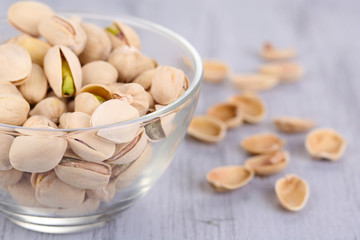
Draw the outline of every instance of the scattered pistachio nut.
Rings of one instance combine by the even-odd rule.
[[[241,125],[243,121],[243,115],[242,110],[240,105],[233,103],[229,102],[227,103],[223,103],[217,104],[213,106],[208,110],[207,114],[214,117],[219,119],[226,123],[227,127],[229,128],[233,128],[237,127]]]
[[[108,85],[116,82],[118,78],[118,73],[115,67],[109,63],[104,61],[99,60],[97,61],[93,61],[86,64],[82,67],[82,74],[83,78],[82,82],[83,86],[90,84],[103,84]]]
[[[228,64],[222,61],[216,60],[203,60],[204,74],[204,81],[207,82],[212,83],[216,83],[223,82],[227,76],[228,76],[230,67],[229,68]]]
[[[247,159],[245,163],[245,166],[252,169],[256,174],[266,176],[266,175],[270,175],[278,173],[284,170],[288,164],[289,162],[289,155],[287,152],[283,151],[275,151],[277,152],[268,153],[254,156]]]
[[[65,112],[67,112],[67,107],[65,103],[60,99],[56,97],[49,97],[42,100],[36,104],[34,108],[30,111],[30,116],[39,115],[45,116],[55,123],[58,123],[59,117]]]
[[[285,141],[280,138],[276,135],[272,133],[260,133],[262,134],[257,134],[247,137],[241,142],[241,147],[242,145],[243,149],[250,153],[257,154],[270,153],[272,152],[281,150],[285,144]]]
[[[306,181],[295,175],[291,174],[292,175],[287,175],[283,178],[278,179],[275,185],[275,191],[278,199],[280,203],[286,210],[293,211],[298,211],[302,209],[306,204],[308,200],[310,193],[310,189],[308,184]]]
[[[155,71],[155,69],[149,69],[151,70],[147,70],[142,73],[133,80],[133,84],[134,83],[140,84],[146,91],[150,90],[152,82],[152,79],[154,75]]]
[[[215,143],[221,141],[225,136],[227,128],[226,124],[221,120],[218,119],[211,116],[195,116],[192,120],[187,131],[188,134],[193,137],[199,140],[210,143]]]
[[[278,117],[273,120],[274,124],[278,130],[287,133],[297,133],[306,131],[314,127],[316,123],[313,121],[301,118],[293,117]]]
[[[310,132],[307,136],[305,141],[305,145],[306,149],[311,156],[315,158],[326,159],[332,161],[336,161],[340,159],[343,155],[345,151],[347,143],[346,139],[333,129],[329,128],[319,128]]]
[[[129,26],[125,24],[115,21],[109,26],[105,29],[107,34],[111,41],[113,48],[114,49],[118,47],[127,46],[131,47],[132,46],[140,50],[140,40],[136,32]]]
[[[293,82],[299,80],[299,78],[303,76],[304,74],[304,69],[299,63],[293,62],[278,62],[274,63],[270,63],[264,64],[260,66],[259,71],[260,73],[270,75],[275,77],[279,79],[283,82]]]
[[[277,77],[269,75],[263,74],[235,74],[230,77],[231,82],[232,82],[235,87],[241,90],[257,91],[261,91],[270,89],[274,87],[279,83],[279,79]]]
[[[207,180],[210,185],[216,190],[214,191],[223,192],[237,189],[242,187],[248,183],[252,180],[254,176],[254,172],[253,170],[243,166],[222,166],[224,167],[219,167],[211,170],[207,175]]]
[[[265,43],[262,48],[260,54],[263,59],[268,60],[283,60],[290,59],[296,57],[296,50],[293,48],[281,48],[283,49],[276,48],[270,43]]]

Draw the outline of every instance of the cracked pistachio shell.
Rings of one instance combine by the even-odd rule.
[[[63,156],[67,147],[67,143],[65,139],[60,137],[46,136],[17,136],[14,140],[11,146],[9,154],[11,165],[16,169],[21,171],[30,172],[43,172],[48,171],[54,168],[59,163]]]
[[[262,48],[260,54],[263,59],[268,60],[283,60],[290,59],[296,57],[296,50],[293,48],[276,48],[270,43],[265,43]]]
[[[0,170],[0,185],[4,187],[15,184],[21,180],[23,172],[17,170],[13,168],[12,169],[4,170]]]
[[[47,79],[43,70],[40,66],[36,64],[32,64],[32,69],[31,74],[28,80],[23,84],[19,86],[19,90],[27,102],[31,104],[35,104],[44,99],[47,93],[48,85]]]
[[[211,170],[207,175],[207,180],[212,188],[213,187],[216,190],[214,191],[223,192],[237,189],[242,187],[248,183],[252,180],[254,176],[254,172],[253,170],[243,166],[222,166],[224,167],[219,167]]]
[[[218,83],[223,82],[228,75],[229,71],[230,68],[228,64],[222,61],[211,59],[213,60],[209,59],[207,60],[203,60],[204,72],[204,80],[205,82],[214,83]]]
[[[58,123],[59,118],[63,113],[67,111],[67,107],[65,103],[60,99],[56,97],[49,97],[42,100],[38,103],[35,106],[30,112],[30,116],[39,115],[45,116],[55,123]]]
[[[42,19],[39,23],[38,29],[41,36],[47,40],[51,45],[62,45],[67,47],[73,51],[78,56],[84,49],[86,44],[87,38],[85,31],[81,28],[80,24],[62,17],[54,15],[50,17]]]
[[[27,80],[31,73],[32,65],[31,58],[29,54],[26,49],[18,45],[14,44],[4,44],[0,46],[0,82],[10,82],[16,85],[21,85]]]
[[[132,46],[140,50],[140,40],[136,32],[129,26],[125,24],[115,21],[109,27],[109,28],[113,28],[120,32],[115,35],[106,29],[106,32],[108,36],[111,41],[113,49],[123,46]]]
[[[59,127],[63,129],[69,129],[86,128],[90,127],[90,115],[87,114],[82,112],[66,112],[61,115],[59,121]]]
[[[26,121],[28,113],[29,113],[30,107],[29,103],[22,98],[16,96],[14,97],[1,97],[0,95],[0,123],[19,126],[21,125]]]
[[[23,98],[22,94],[20,92],[16,87],[16,86],[9,82],[0,82],[0,98],[9,97],[16,97]]]
[[[305,145],[306,149],[311,156],[315,158],[326,159],[332,161],[336,161],[340,159],[343,155],[345,151],[347,143],[346,139],[342,136],[335,130],[330,128],[319,128],[310,132],[307,136],[305,141]]]
[[[87,189],[97,189],[106,186],[109,182],[110,177],[111,173],[111,168],[108,164],[100,162],[101,163],[90,162],[79,159],[68,158],[64,158],[54,170],[57,176],[64,182],[75,187]]]
[[[9,157],[9,151],[14,139],[14,137],[10,135],[2,133],[0,133],[0,170],[8,170],[12,168]]]
[[[310,189],[308,183],[304,180],[297,176],[292,174],[293,175],[287,175],[283,178],[278,179],[275,185],[275,191],[278,199],[281,205],[286,209],[290,211],[298,211],[302,209],[306,204],[308,200],[310,193]]]
[[[107,159],[106,163],[115,164],[126,164],[131,162],[137,159],[145,149],[145,148],[147,144],[147,137],[144,131],[143,131],[138,135],[131,141],[127,143],[121,144],[116,145],[116,148],[115,153],[111,158]]]
[[[243,115],[242,110],[240,105],[233,103],[229,102],[227,103],[223,103],[217,104],[213,106],[208,110],[207,114],[214,117],[219,119],[220,120],[224,121],[228,128],[234,128],[239,126],[242,125],[243,121]]]
[[[218,119],[211,116],[195,116],[192,120],[187,131],[188,134],[193,137],[201,141],[207,142],[210,143],[215,143],[221,141],[225,136],[227,128],[226,124],[222,121]]]
[[[310,120],[300,118],[292,117],[278,117],[273,120],[273,122],[278,130],[287,133],[294,133],[303,132],[308,130],[315,126],[315,122]]]
[[[97,61],[89,62],[82,67],[82,72],[83,80],[82,82],[83,86],[90,84],[104,84],[106,85],[111,84],[116,82],[118,78],[118,73],[115,67],[109,63],[104,61]]]
[[[44,68],[45,74],[52,89],[55,94],[59,97],[70,97],[74,95],[81,87],[82,83],[82,75],[81,66],[79,61],[76,55],[68,48],[60,45],[57,45],[49,49],[44,59]],[[74,94],[70,95],[65,95],[62,90],[63,82],[63,76],[62,61],[66,61],[69,67],[72,77],[74,90]]]
[[[298,80],[303,76],[305,71],[303,67],[299,63],[293,62],[276,62],[274,63],[270,63],[264,64],[260,66],[259,71],[260,73],[269,75],[274,76],[278,78],[283,82],[294,82]]]
[[[105,202],[109,202],[114,198],[116,190],[115,185],[116,187],[116,182],[114,181],[110,181],[106,186],[96,189],[88,189],[86,190],[86,194],[89,198],[94,199]]]
[[[270,89],[274,87],[279,83],[279,79],[275,76],[258,73],[254,74],[238,74],[232,75],[230,79],[234,86],[239,89],[242,90],[257,91],[261,91]]]
[[[91,117],[91,126],[96,127],[118,123],[134,119],[139,117],[139,112],[132,106],[127,102],[116,99],[112,99],[105,102],[98,107],[94,112]],[[139,124],[130,125],[115,127],[108,127],[98,130],[97,135],[107,140],[118,144],[128,142],[135,138],[139,128]]]
[[[119,47],[113,50],[109,57],[108,62],[114,66],[117,70],[119,75],[119,80],[126,83],[130,82],[140,74],[145,71],[151,69],[155,68],[153,60],[147,56],[143,54],[137,49],[133,47],[123,46],[124,47]]]
[[[155,70],[152,81],[152,85],[150,91],[155,101],[159,104],[166,105],[176,100],[180,96],[182,91],[184,87],[185,79],[185,75],[183,71],[172,67],[164,66],[158,66]]]
[[[8,10],[8,20],[10,24],[19,30],[28,34],[35,36],[39,36],[38,26],[39,22],[43,19],[51,16],[55,13],[50,7],[42,3],[33,1],[20,1],[11,5]]]
[[[246,160],[245,165],[247,167],[253,169],[256,174],[265,176],[266,175],[270,175],[278,173],[284,170],[288,164],[289,162],[289,155],[287,152],[283,151],[276,151],[276,152],[257,155]]]
[[[138,110],[140,116],[144,116],[147,112],[149,108],[149,104],[148,97],[145,90],[144,89],[141,85],[134,83],[129,83],[121,86],[115,91],[113,93],[113,98],[121,100],[127,102],[132,106]]]
[[[105,100],[109,100],[113,98],[111,90],[105,85],[103,84],[89,84],[87,85],[86,85],[79,90],[79,94],[80,93],[88,92],[104,99]]]
[[[106,60],[108,57],[111,51],[112,47],[111,42],[109,38],[103,29],[96,25],[89,23],[82,23],[81,26],[85,32],[87,36],[87,39],[85,47],[81,54],[80,53],[79,58],[82,64],[85,64],[93,61],[100,60]]]
[[[94,94],[86,92],[82,93],[80,93],[75,97],[74,104],[74,111],[77,112],[82,112],[91,115],[95,110],[95,109],[101,105],[100,101],[96,97]]]
[[[276,151],[281,150],[285,144],[285,143],[286,142],[276,135],[272,133],[259,133],[261,134],[256,134],[245,138],[241,143],[241,145],[243,149],[250,153],[259,154],[268,153]]]
[[[155,69],[152,69],[145,71],[138,76],[133,80],[133,83],[136,83],[141,85],[145,90],[149,90],[151,88],[152,80],[153,76],[155,72]]]
[[[85,190],[78,188],[72,186],[62,181],[56,176],[55,172],[51,171],[52,172],[42,173],[36,174],[35,179],[36,179],[35,194],[37,200],[42,204],[49,207],[73,208],[82,204],[85,198]]]

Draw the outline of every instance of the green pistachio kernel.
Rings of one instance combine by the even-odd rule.
[[[75,90],[74,83],[70,68],[68,64],[68,63],[62,55],[62,81],[63,79],[62,86],[62,92],[64,96],[71,96],[74,94]]]
[[[100,103],[104,103],[106,100],[102,97],[94,94],[94,95],[98,100]]]
[[[118,28],[114,25],[110,26],[105,29],[112,34],[116,36],[117,35],[121,33],[120,29]]]

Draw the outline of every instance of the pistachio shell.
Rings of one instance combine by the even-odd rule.
[[[88,92],[100,97],[101,97],[106,100],[109,100],[113,98],[111,90],[105,85],[101,84],[89,84],[83,87],[79,90],[79,93]]]
[[[87,41],[84,49],[80,55],[79,56],[80,61],[84,64],[94,61],[99,60],[106,60],[108,57],[111,51],[112,47],[111,42],[109,38],[103,29],[96,25],[89,23],[82,23],[81,26],[85,32],[87,36]]]
[[[82,82],[82,75],[81,66],[79,61],[76,55],[68,48],[60,45],[57,45],[49,49],[44,59],[44,69],[45,73],[50,85],[56,96],[61,97],[70,97],[73,95],[64,95],[62,91],[63,80],[62,73],[62,57],[68,63],[71,73],[73,81],[75,92],[81,88]]]
[[[289,155],[287,152],[281,151],[275,151],[277,152],[263,154],[252,157],[247,159],[245,163],[245,166],[249,168],[253,169],[254,172],[259,175],[269,175],[277,173],[282,171],[285,169],[289,162]]]
[[[315,126],[315,122],[310,120],[300,118],[292,117],[278,117],[273,120],[273,122],[277,128],[279,130],[283,132],[290,133],[296,133],[306,131],[310,129]]]
[[[80,93],[75,97],[74,104],[74,111],[77,112],[82,112],[90,115],[95,111],[97,107],[99,107],[101,103],[100,102],[96,97],[94,94],[86,92],[82,93]]]
[[[285,82],[293,82],[299,80],[299,78],[303,76],[304,74],[304,69],[299,63],[293,62],[279,62],[275,63],[270,63],[264,64],[260,66],[259,71],[260,73],[270,75],[276,77],[282,81]]]
[[[209,116],[195,116],[192,120],[187,131],[187,133],[193,137],[202,141],[210,143],[214,143],[222,140],[225,136],[227,128],[225,123],[222,121],[216,118]]]
[[[270,89],[274,87],[279,83],[279,79],[277,77],[269,75],[263,74],[238,74],[231,76],[230,80],[236,88],[242,90],[259,91],[266,90]]]
[[[30,109],[28,102],[26,102],[23,98],[17,97],[1,97],[0,95],[0,123],[19,126],[21,125],[25,122]]]
[[[152,80],[153,77],[155,72],[155,69],[149,69],[151,70],[147,70],[142,73],[133,80],[133,83],[136,83],[141,85],[145,90],[149,90],[151,88]]]
[[[272,133],[260,133],[262,134],[257,134],[247,137],[242,141],[241,145],[244,149],[245,150],[251,153],[258,154],[268,153],[280,150],[282,149],[285,143],[285,142],[276,135]]]
[[[107,85],[111,91],[115,91],[120,87],[126,83],[117,82],[115,83],[107,84]]]
[[[35,36],[39,35],[38,29],[38,25],[41,20],[48,17],[52,16],[54,13],[52,9],[48,6],[42,3],[33,1],[20,1],[11,5],[8,10],[8,20],[10,24],[21,31],[29,34]]]
[[[240,105],[234,103],[228,102],[230,103],[223,103],[217,104],[213,106],[208,110],[207,114],[225,122],[228,128],[233,128],[237,127],[241,125],[243,121],[243,115],[242,110]]]
[[[113,48],[114,49],[118,47],[125,46],[129,46],[129,47],[133,46],[138,49],[140,49],[140,40],[136,32],[129,26],[125,24],[116,21],[109,27],[115,27],[119,30],[120,30],[119,34],[115,35],[106,30],[106,32],[111,41]]]
[[[146,93],[148,100],[149,104],[149,108],[154,108],[155,106],[155,102],[150,92],[146,91]]]
[[[127,102],[132,106],[137,109],[140,115],[141,116],[145,115],[147,112],[149,108],[149,104],[148,97],[145,90],[144,89],[141,85],[134,83],[128,83],[130,84],[125,84],[118,88],[118,90],[113,92],[113,98],[115,99],[119,99],[123,101]]]
[[[295,175],[286,175],[284,178],[278,179],[275,185],[275,191],[278,199],[281,205],[286,209],[290,211],[298,211],[302,209],[306,204],[310,194],[310,190],[307,182],[299,177]]]
[[[243,93],[243,94],[231,97],[229,101],[240,105],[243,112],[243,120],[249,123],[258,123],[265,119],[266,113],[266,108],[265,104],[261,98],[255,93],[247,92]]]
[[[23,172],[17,170],[13,168],[12,169],[4,170],[0,170],[0,185],[4,187],[15,184],[21,180]]]
[[[10,135],[2,133],[0,133],[0,170],[8,170],[12,168],[9,157],[9,151],[12,143],[14,139],[14,137]]]
[[[32,67],[31,58],[29,54],[26,49],[18,45],[14,44],[4,44],[0,46],[0,82],[10,82],[16,85],[19,85],[24,83],[30,75]]]
[[[9,82],[0,82],[0,98],[11,97],[16,97],[23,98],[22,93],[21,95],[20,91],[16,88],[17,87]]]
[[[15,138],[11,146],[9,154],[11,165],[16,169],[21,171],[32,172],[43,172],[48,171],[52,169],[59,163],[63,156],[67,147],[67,143],[65,139],[59,137],[45,136],[20,136]]]
[[[109,181],[111,173],[111,169],[110,165],[103,163],[88,162],[78,159],[64,158],[54,170],[57,176],[64,182],[75,187],[87,189],[97,189],[103,187],[107,185]]]
[[[32,69],[31,74],[28,80],[23,84],[19,86],[19,90],[22,94],[25,99],[31,104],[35,104],[44,99],[47,93],[48,86],[47,79],[43,70],[40,66],[36,64],[32,64]]]
[[[283,60],[293,58],[296,56],[296,50],[293,48],[286,48],[280,49],[276,48],[270,43],[265,43],[260,53],[261,57],[266,60]]]
[[[57,125],[52,121],[48,118],[44,116],[38,115],[34,115],[29,118],[24,122],[23,127],[34,128],[38,128],[49,127],[53,129],[56,129],[57,127]]]
[[[68,112],[62,114],[59,120],[59,127],[65,129],[69,129],[86,128],[90,127],[90,115],[87,114],[82,112]]]
[[[118,73],[115,67],[109,63],[104,61],[95,61],[85,64],[82,68],[82,72],[83,80],[82,82],[83,86],[90,84],[104,84],[106,85],[111,84],[116,82],[118,77]]]
[[[63,101],[56,97],[49,97],[42,100],[38,103],[35,106],[30,112],[30,116],[39,115],[45,116],[55,123],[58,123],[59,118],[63,113],[67,111],[67,107],[65,103]]]
[[[238,189],[250,182],[254,176],[254,172],[250,169],[243,166],[226,166],[222,167],[219,167],[211,170],[207,175],[207,180],[209,183],[216,191],[221,192]]]
[[[346,139],[333,129],[329,128],[319,128],[310,132],[307,136],[305,141],[305,145],[308,152],[312,157],[326,159],[331,161],[335,161],[340,159],[343,155],[345,151],[347,143]]]
[[[228,64],[222,61],[216,60],[203,60],[204,72],[204,82],[215,83],[223,82],[228,75],[230,67],[229,68]]]
[[[123,46],[117,48],[113,50],[108,59],[109,63],[113,65],[117,69],[119,76],[119,80],[126,83],[130,82],[136,77],[143,72],[147,70],[152,69],[155,67],[152,59],[147,56],[142,54],[140,51],[133,47]]]
[[[85,32],[79,24],[73,21],[67,19],[60,16],[53,15],[53,16],[45,18],[40,21],[38,26],[38,30],[41,36],[47,40],[51,45],[62,45],[67,47],[73,51],[77,56],[84,50],[87,40],[87,36]]]
[[[96,189],[88,189],[86,190],[86,194],[89,198],[96,199],[97,199],[104,202],[109,202],[114,198],[116,189],[115,188],[116,184],[115,181],[110,181],[106,186]]]

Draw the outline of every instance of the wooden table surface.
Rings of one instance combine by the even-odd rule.
[[[159,23],[185,36],[198,50],[202,57],[222,59],[230,63],[234,72],[246,73],[255,71],[261,62],[257,52],[264,41],[270,41],[279,46],[295,46],[299,52],[298,61],[306,67],[306,76],[296,83],[281,85],[272,90],[260,93],[267,105],[268,115],[265,121],[258,125],[248,125],[229,131],[224,141],[214,145],[207,145],[187,137],[178,149],[176,157],[166,172],[148,194],[116,220],[101,228],[81,233],[60,236],[33,232],[21,228],[0,217],[0,239],[7,239],[144,239],[302,239],[360,239],[360,150],[359,146],[360,128],[360,30],[360,2],[355,0],[350,1],[326,0],[281,0],[223,1],[207,0],[197,1],[185,0],[179,1],[141,0],[107,1],[63,0],[48,2],[52,7],[59,10],[80,10],[91,12],[134,15]],[[276,131],[270,122],[272,118],[281,115],[300,116],[316,120],[319,127],[333,127],[348,139],[348,147],[343,158],[337,162],[318,161],[309,157],[304,147],[305,134],[291,135],[280,134],[287,142],[286,149],[291,153],[291,162],[284,172],[270,177],[256,178],[245,187],[237,191],[221,194],[214,193],[205,180],[206,173],[214,167],[231,164],[242,164],[247,156],[239,146],[239,142],[245,137],[255,133]],[[275,181],[287,173],[295,173],[308,181],[311,191],[308,203],[302,211],[295,213],[285,211],[278,204],[274,190]],[[223,101],[236,92],[228,82],[221,85],[204,84],[197,111],[198,115],[204,113],[213,104]],[[0,0],[0,12],[3,17],[12,0]]]

